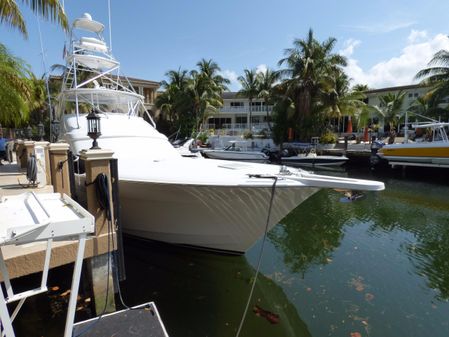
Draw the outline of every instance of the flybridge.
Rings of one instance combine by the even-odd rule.
[[[113,112],[126,114],[133,117],[144,111],[155,128],[155,124],[144,105],[144,97],[136,93],[128,80],[122,81],[120,74],[120,64],[113,56],[103,36],[104,25],[92,19],[89,13],[85,13],[82,18],[76,19],[73,23],[69,35],[69,42],[68,49],[64,49],[66,64],[61,91],[58,97],[58,115],[72,112],[76,114],[79,127],[79,113],[94,109],[100,112]],[[94,36],[78,36],[79,31],[87,32]],[[80,111],[80,105],[84,106]]]

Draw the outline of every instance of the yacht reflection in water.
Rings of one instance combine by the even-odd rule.
[[[152,300],[158,302],[158,308],[169,334],[173,336],[235,336],[244,310],[255,272],[244,256],[226,256],[201,252],[156,242],[145,242],[127,238],[125,242],[127,279],[122,285],[125,301],[132,305]],[[271,337],[276,336],[307,337],[311,336],[307,326],[300,318],[296,309],[290,302],[280,286],[260,273],[258,277],[255,290],[241,334],[243,336]],[[269,313],[280,316],[277,319],[271,319]]]

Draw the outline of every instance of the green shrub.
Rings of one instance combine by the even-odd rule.
[[[337,137],[335,134],[330,131],[327,131],[321,135],[319,140],[321,144],[335,144],[337,141]]]
[[[246,139],[252,139],[253,137],[253,133],[250,131],[245,131],[243,134],[243,138]]]
[[[208,135],[207,132],[202,132],[198,134],[196,138],[198,139],[196,140],[200,140],[202,144],[206,144],[208,139]]]

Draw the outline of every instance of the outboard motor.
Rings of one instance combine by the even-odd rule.
[[[386,144],[385,143],[379,140],[373,140],[371,144],[371,150],[370,163],[370,167],[373,168],[379,164],[381,160],[381,159],[377,154],[378,150],[384,146]]]

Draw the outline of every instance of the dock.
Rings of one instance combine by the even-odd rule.
[[[323,149],[319,150],[320,154],[340,156],[344,155],[349,158],[349,162],[357,164],[369,165],[372,152],[371,149],[371,143],[367,142],[363,142],[359,143],[348,143],[347,145],[344,143],[340,143],[336,144],[335,148],[329,149]]]
[[[121,244],[120,230],[116,231],[119,226],[119,213],[117,160],[112,158],[113,152],[103,149],[82,151],[79,159],[84,161],[86,173],[81,186],[75,192],[73,166],[68,144],[61,143],[51,144],[47,142],[16,141],[14,154],[12,162],[0,161],[0,202],[9,213],[2,223],[3,232],[6,238],[0,248],[0,280],[5,286],[6,292],[0,300],[0,315],[7,337],[15,337],[12,322],[26,298],[48,291],[47,278],[49,269],[74,264],[72,286],[65,330],[61,335],[67,337],[86,329],[86,336],[103,336],[108,334],[126,337],[131,335],[129,331],[140,330],[143,334],[131,334],[135,336],[168,336],[154,303],[148,303],[140,307],[117,312],[114,293],[119,285],[115,283],[124,278],[124,266],[120,260]],[[83,212],[92,219],[92,235],[81,234],[78,242],[71,236],[57,235],[61,227],[56,226],[54,231],[47,231],[46,237],[42,237],[40,229],[45,227],[48,222],[38,219],[30,203],[33,199],[42,214],[50,220],[49,227],[53,220],[47,208],[45,198],[62,199],[75,203],[69,207],[78,207],[78,213]],[[98,316],[84,322],[73,323],[82,263],[86,272],[82,277],[90,284],[92,301],[92,312]],[[7,206],[22,198],[22,210],[28,209],[26,219],[31,220],[30,238],[36,236],[36,240],[23,240],[23,235],[10,230],[8,226],[11,221],[27,231],[30,225],[23,225],[19,218],[15,220],[14,214],[23,214],[12,210]],[[14,292],[14,280],[40,272],[42,279],[40,287],[19,293]],[[102,196],[110,199],[100,201],[95,189],[100,176],[108,182],[101,185],[108,187],[108,192],[104,192]],[[12,314],[8,313],[7,303],[19,301]],[[96,321],[95,328],[91,327],[89,321]],[[113,252],[117,252],[118,260],[114,259]],[[67,223],[71,220],[64,218],[60,221]],[[69,210],[61,205],[59,210]],[[113,275],[118,268],[119,275]],[[110,205],[105,210],[104,205]]]

